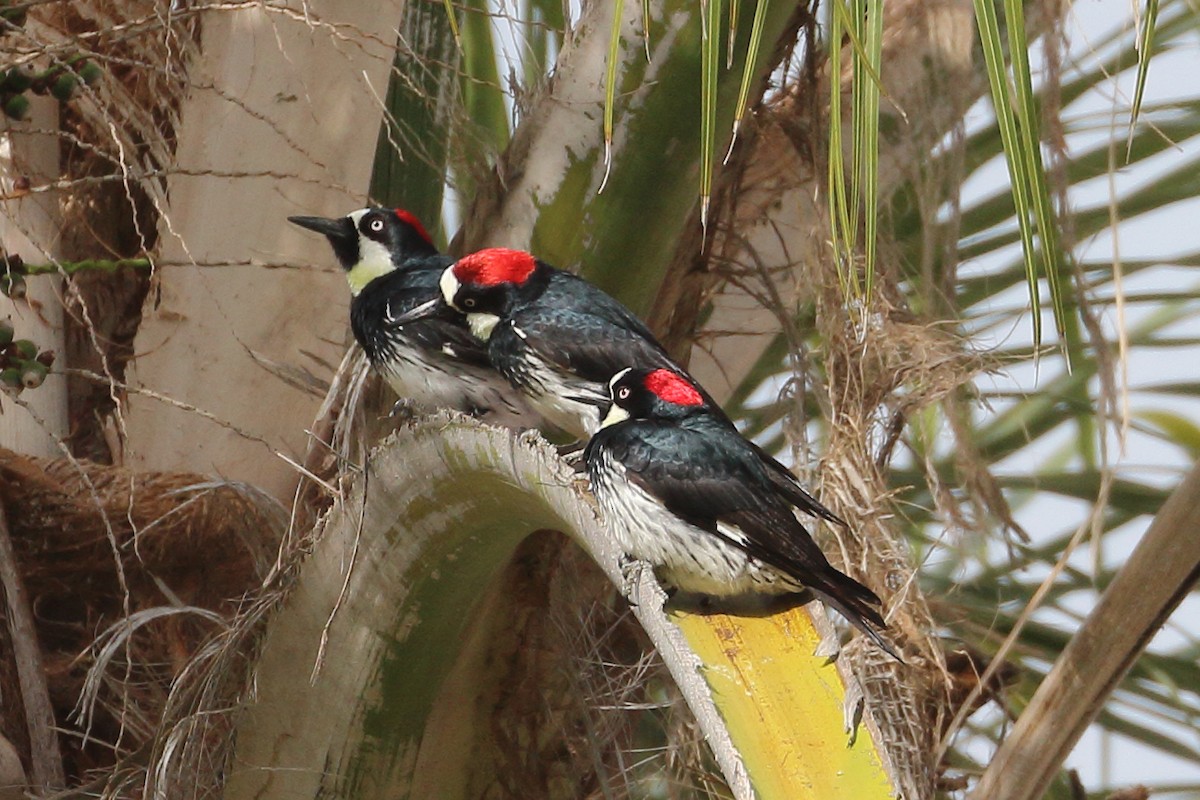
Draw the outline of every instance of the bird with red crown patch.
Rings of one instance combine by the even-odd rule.
[[[407,210],[369,207],[335,219],[307,216],[289,216],[289,222],[325,235],[346,274],[352,296],[350,314],[352,330],[373,366],[402,399],[425,409],[442,407],[468,412],[500,425],[527,426],[537,421],[521,397],[491,366],[484,346],[470,333],[465,317],[442,301],[438,280],[454,259],[440,253],[423,225]],[[420,318],[407,319],[418,306],[424,310]]]
[[[833,607],[892,656],[900,658],[878,632],[887,626],[878,609],[882,601],[869,589],[832,566],[795,514],[795,509],[808,510],[811,497],[796,485],[790,489],[774,477],[783,467],[742,437],[687,376],[665,368],[627,368],[615,374],[610,383],[611,406],[600,428],[583,453],[591,486],[617,543],[629,557],[650,564],[664,584],[682,593],[720,599],[791,596],[808,591]]]
[[[602,410],[608,403],[607,381],[616,371],[635,363],[679,369],[647,328],[629,309],[589,282],[551,266],[524,251],[492,247],[466,256],[445,271],[440,282],[445,301],[466,315],[472,332],[487,344],[489,358],[493,364],[547,421],[582,440],[599,428]]]

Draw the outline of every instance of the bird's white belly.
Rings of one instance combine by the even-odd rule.
[[[575,378],[534,356],[528,356],[526,364],[526,372],[529,388],[527,394],[530,404],[553,425],[585,442],[599,429],[603,411],[607,401],[607,395],[599,385]],[[573,399],[577,397],[592,399],[591,403]]]
[[[625,467],[605,452],[601,457],[605,462],[592,488],[603,510],[607,527],[623,551],[634,558],[648,562],[670,583],[682,591],[718,596],[727,596],[753,592],[774,594],[798,591],[799,586],[774,569],[751,557],[734,545],[675,516],[645,491],[625,478]],[[735,538],[740,534],[730,528],[726,533]]]
[[[483,409],[490,409],[489,419],[498,424],[512,425],[529,413],[524,405],[498,373],[491,373],[459,362],[435,363],[422,357],[420,351],[408,350],[397,354],[381,368],[381,374],[397,395],[422,407],[435,408],[448,408],[473,413]],[[529,424],[529,419],[523,419],[523,424]]]
[[[401,356],[394,359],[386,365],[382,372],[389,385],[400,396],[422,405],[441,406],[450,405],[454,399],[463,397],[466,393],[464,382],[454,378],[422,359]]]

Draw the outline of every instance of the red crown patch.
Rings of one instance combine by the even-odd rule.
[[[690,381],[678,374],[668,369],[656,369],[648,374],[644,380],[645,388],[661,399],[672,404],[687,406],[696,406],[703,405],[704,399]]]
[[[488,248],[463,257],[453,266],[453,274],[461,283],[488,286],[509,283],[521,284],[531,275],[537,265],[533,256],[527,252],[503,248]]]
[[[434,245],[432,238],[419,220],[409,211],[402,209],[395,209],[394,213],[396,217],[416,230],[417,233],[427,242],[431,245]]]

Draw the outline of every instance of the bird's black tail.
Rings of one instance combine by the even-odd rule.
[[[818,580],[810,580],[808,588],[828,605],[834,608],[853,625],[867,635],[882,649],[902,664],[902,659],[892,646],[879,633],[879,629],[886,629],[887,625],[878,609],[882,604],[880,598],[866,586],[830,566]]]

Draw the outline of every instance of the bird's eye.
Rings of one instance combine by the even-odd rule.
[[[620,387],[617,392],[617,398],[621,400],[628,399],[631,393],[630,387]]]
[[[383,220],[379,219],[374,219],[369,223],[369,227],[372,232],[382,232],[384,228],[384,224]]]
[[[473,298],[467,298],[463,300],[463,304],[465,307],[472,308],[476,306],[476,300]]]

